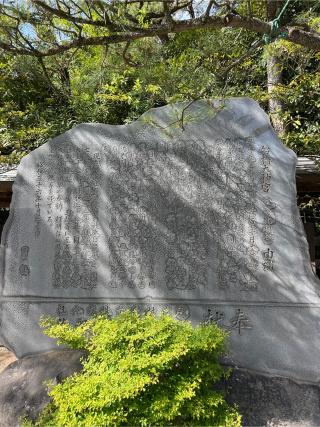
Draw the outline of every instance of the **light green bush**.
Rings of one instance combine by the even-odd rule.
[[[40,426],[158,426],[180,425],[189,426],[240,426],[240,416],[235,409],[228,406],[221,393],[214,390],[213,383],[226,374],[218,360],[225,348],[226,333],[213,324],[194,327],[189,322],[177,320],[165,313],[157,317],[151,313],[140,315],[136,312],[126,311],[111,319],[103,315],[97,316],[75,327],[49,318],[42,321],[46,334],[75,349],[86,349],[88,353],[83,370],[66,379],[63,383],[51,387],[52,402],[45,410],[35,425]]]

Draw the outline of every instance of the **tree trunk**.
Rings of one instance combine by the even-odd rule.
[[[286,127],[282,115],[284,111],[284,104],[277,96],[275,92],[282,82],[282,66],[280,58],[274,55],[269,55],[267,61],[267,81],[269,97],[269,112],[273,126],[276,132],[282,137],[286,132]]]
[[[267,84],[269,96],[269,112],[273,126],[275,130],[280,136],[284,136],[286,132],[286,127],[282,115],[284,111],[284,107],[283,103],[277,96],[275,92],[278,87],[282,84],[282,67],[281,58],[276,55],[269,53],[267,57]],[[283,0],[267,0],[266,6],[267,8],[267,17],[269,21],[271,21],[276,18],[283,4]]]

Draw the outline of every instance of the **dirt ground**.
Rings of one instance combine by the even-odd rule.
[[[0,373],[10,364],[16,360],[17,360],[16,356],[6,348],[1,346],[0,347]]]

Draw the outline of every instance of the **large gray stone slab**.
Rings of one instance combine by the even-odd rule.
[[[297,156],[280,142],[263,110],[252,99],[241,98],[224,101],[184,103],[150,110],[134,123],[124,126],[82,124],[43,145],[22,160],[15,180],[10,214],[2,239],[1,308],[1,333],[3,343],[20,356],[53,348],[55,342],[42,335],[38,322],[40,315],[49,314],[77,322],[98,311],[104,311],[113,315],[126,308],[159,312],[166,308],[179,318],[200,322],[215,322],[230,331],[229,363],[262,372],[316,382],[320,375],[320,312],[319,283],[312,272],[305,235],[296,204],[295,171]]]

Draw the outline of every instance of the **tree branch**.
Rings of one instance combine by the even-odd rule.
[[[288,35],[287,39],[292,42],[316,51],[320,51],[320,34],[316,33],[312,31],[311,32],[303,30],[297,27],[287,27]]]
[[[73,16],[69,13],[64,11],[61,9],[57,9],[52,7],[41,0],[32,0],[32,3],[51,14],[74,23],[86,24],[94,26],[107,27],[111,26],[110,27],[113,31],[117,28],[109,21],[108,23],[106,20],[93,20],[86,18],[84,18]]]
[[[0,48],[7,51],[18,54],[42,57],[54,55],[65,52],[71,49],[88,46],[107,45],[127,42],[149,37],[161,36],[170,33],[178,33],[201,29],[241,28],[261,34],[269,34],[271,31],[271,24],[253,17],[244,17],[234,13],[230,13],[224,16],[203,16],[198,18],[167,22],[155,25],[147,29],[140,29],[136,31],[129,31],[122,27],[122,31],[117,34],[102,36],[84,37],[80,35],[74,40],[63,42],[46,50],[33,49],[18,47],[4,41],[0,41]],[[314,32],[309,32],[296,27],[288,27],[279,28],[279,33],[285,31],[288,33],[287,40],[316,51],[320,51],[320,35]],[[33,0],[34,2],[43,3],[41,0]],[[73,18],[78,20],[81,18]],[[65,17],[65,12],[62,12]]]

